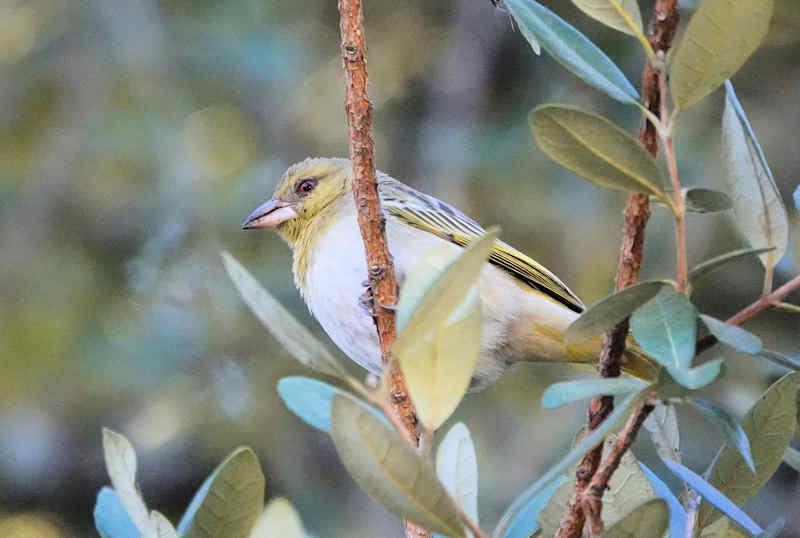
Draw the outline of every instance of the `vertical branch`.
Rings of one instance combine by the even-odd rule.
[[[374,144],[372,137],[372,106],[367,94],[366,45],[361,0],[339,0],[338,7],[340,19],[341,51],[346,78],[345,110],[349,127],[349,152],[354,172],[353,192],[357,209],[358,224],[365,248],[368,278],[374,301],[374,318],[379,338],[383,363],[388,370],[383,373],[389,377],[391,413],[398,418],[409,439],[416,445],[418,441],[415,412],[407,391],[402,374],[396,366],[390,366],[391,349],[396,335],[395,317],[393,309],[398,297],[398,290],[394,270],[385,235],[385,222],[375,181]],[[430,535],[424,530],[406,521],[406,536],[411,537],[426,537]]]
[[[618,291],[637,283],[642,260],[646,225],[650,215],[649,199],[646,194],[635,193],[629,195],[624,213],[624,219],[615,286]],[[560,523],[556,536],[560,538],[578,538],[581,534],[586,520],[582,500],[584,493],[591,484],[596,485],[592,480],[601,463],[603,448],[601,444],[585,456],[577,466],[575,488]],[[663,58],[670,47],[676,31],[679,19],[676,0],[657,0],[653,11],[648,38],[651,46],[658,57]],[[624,353],[628,329],[628,319],[625,319],[605,335],[597,365],[598,374],[602,377],[616,377],[620,375],[620,362]],[[664,72],[648,61],[642,72],[642,103],[651,112],[661,117],[663,96],[661,91]],[[613,410],[613,398],[608,396],[592,398],[588,411],[588,429],[593,430],[607,418]],[[639,134],[640,143],[654,156],[658,153],[658,134],[655,126],[646,119]],[[635,419],[632,440],[650,410],[651,406],[640,406],[634,414]],[[602,525],[600,518],[602,491],[590,515],[594,530]],[[604,488],[608,480],[599,482]],[[621,451],[620,456],[627,449],[626,445]]]

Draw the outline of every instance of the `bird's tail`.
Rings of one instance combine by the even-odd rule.
[[[621,363],[621,372],[646,381],[655,381],[658,377],[660,368],[658,364],[641,349],[635,342],[632,337],[628,337],[624,354]],[[568,348],[568,355],[576,361],[570,363],[575,367],[582,370],[594,369],[600,347],[600,340],[586,343],[578,348]]]

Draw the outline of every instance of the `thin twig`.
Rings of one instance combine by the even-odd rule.
[[[688,270],[685,216],[685,207],[679,175],[677,167],[677,162],[673,142],[671,137],[667,136],[663,140],[664,151],[674,194],[675,212],[674,218],[675,224],[676,258],[676,268],[678,288],[680,292],[685,292],[688,285]]]

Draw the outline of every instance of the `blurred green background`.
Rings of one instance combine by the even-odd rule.
[[[345,155],[347,150],[336,6],[334,0],[0,0],[0,525],[2,538],[95,536],[90,517],[96,492],[107,480],[102,461],[100,427],[109,426],[126,434],[139,450],[141,487],[148,503],[176,520],[207,473],[235,446],[248,443],[258,452],[268,479],[268,496],[285,495],[298,507],[309,530],[318,536],[399,536],[398,521],[360,492],[339,464],[331,440],[290,415],[276,395],[275,382],[284,374],[305,373],[265,331],[245,308],[222,269],[218,251],[228,248],[273,292],[318,331],[292,286],[289,249],[273,234],[240,232],[240,220],[269,194],[284,168],[307,155]],[[600,95],[547,57],[535,57],[508,17],[485,1],[365,0],[378,168],[461,207],[485,224],[502,224],[505,238],[558,273],[589,303],[608,293],[612,287],[624,195],[599,190],[554,165],[535,147],[527,127],[527,111],[545,101],[567,101],[602,113],[635,131],[639,114]],[[468,396],[453,420],[464,420],[472,431],[479,456],[481,521],[490,529],[511,499],[560,455],[583,420],[583,404],[545,413],[538,404],[544,385],[576,373],[550,366],[519,367],[486,392]],[[800,117],[800,1],[782,0],[769,41],[735,78],[739,94],[761,140],[788,205],[800,175],[797,128]],[[685,184],[721,188],[719,137],[721,102],[719,92],[681,116],[677,150]],[[760,288],[760,265],[751,259],[731,266],[705,281],[695,295],[702,310],[723,317],[754,299]],[[710,353],[726,356],[729,376],[707,392],[741,415],[780,369],[718,348]],[[593,38],[637,84],[644,57],[635,40],[592,22],[567,2],[545,2]],[[800,534],[797,474],[782,466],[775,479],[749,506],[760,523],[788,514],[787,536]],[[695,262],[742,244],[727,214],[689,218],[690,258]],[[695,469],[704,469],[723,437],[693,414],[681,412],[685,459]],[[672,275],[672,223],[658,209],[649,229],[644,277]],[[772,312],[749,325],[772,348],[793,354],[800,349],[797,318]],[[800,267],[796,238],[777,275],[780,282]],[[636,446],[643,459],[653,452],[646,438]],[[797,233],[797,212],[789,208]]]

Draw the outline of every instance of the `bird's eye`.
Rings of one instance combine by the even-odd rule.
[[[306,179],[299,182],[296,186],[295,190],[298,195],[303,196],[308,194],[313,191],[317,184],[317,179]]]

